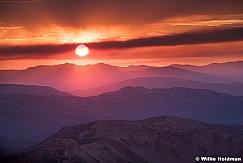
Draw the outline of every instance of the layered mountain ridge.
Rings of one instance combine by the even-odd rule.
[[[166,89],[149,89],[141,87],[126,87],[115,92],[105,93],[99,96],[93,97],[85,97],[50,95],[0,94],[0,120],[1,130],[0,134],[1,138],[1,151],[8,153],[27,147],[36,143],[51,135],[62,127],[72,125],[89,122],[97,120],[119,119],[128,120],[136,120],[159,115],[174,115],[210,123],[233,124],[243,124],[242,118],[243,114],[242,110],[243,106],[243,97],[219,93],[203,89],[191,89],[182,87]]]
[[[56,89],[68,92],[83,89],[89,89],[94,88],[101,87],[105,85],[123,81],[131,79],[139,78],[154,77],[180,78],[188,80],[210,83],[222,83],[243,82],[242,74],[241,72],[242,62],[230,63],[231,67],[237,66],[234,68],[228,69],[228,63],[222,64],[218,66],[207,66],[201,67],[191,66],[175,65],[163,67],[143,66],[133,66],[123,67],[113,66],[106,64],[101,63],[93,65],[79,66],[72,64],[67,64],[48,66],[39,66],[33,67],[23,70],[0,70],[0,74],[1,78],[0,83],[3,84],[13,84],[34,85],[47,86],[52,87]],[[203,71],[197,69],[207,69]]]
[[[84,89],[73,91],[72,90],[71,94],[79,96],[96,96],[107,92],[111,92],[116,91],[124,87],[128,86],[139,87],[139,86],[151,89],[154,88],[167,88],[180,87],[184,87],[198,89],[207,89],[222,93],[225,93],[233,95],[243,95],[243,83],[210,83],[197,81],[189,80],[181,78],[161,77],[143,77],[139,78],[131,79],[128,80],[117,82],[111,84],[105,85],[101,87],[89,89]]]

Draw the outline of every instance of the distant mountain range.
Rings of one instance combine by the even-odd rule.
[[[243,82],[243,64],[242,60],[237,62],[218,64],[213,64],[205,66],[178,65],[174,65],[165,67],[141,66],[133,66],[123,67],[113,66],[101,63],[93,65],[79,66],[72,64],[66,64],[50,66],[38,66],[29,68],[25,70],[0,70],[0,83],[5,84],[13,84],[34,85],[47,86],[52,87],[56,89],[68,92],[74,91],[82,89],[91,89],[118,82],[125,81],[130,79],[152,77],[182,78],[183,79],[196,81],[210,83],[222,83]]]
[[[243,83],[211,83],[196,81],[189,80],[181,78],[158,77],[141,77],[143,78],[138,78],[117,82],[100,87],[96,88],[88,89],[83,89],[75,91],[70,92],[71,94],[79,96],[96,96],[107,92],[111,92],[116,91],[124,87],[128,86],[139,87],[139,86],[147,88],[164,88],[183,87],[199,89],[207,89],[215,91],[222,93],[227,93],[233,95],[242,95],[243,97]]]
[[[1,151],[6,154],[14,151],[34,144],[46,138],[62,127],[72,125],[98,120],[113,119],[136,120],[149,117],[161,115],[175,115],[205,122],[227,124],[243,124],[243,97],[223,94],[203,89],[174,88],[166,89],[148,89],[141,87],[126,87],[114,92],[107,93],[94,97],[85,97],[67,96],[51,94],[45,95],[36,95],[13,93],[0,94],[0,125]],[[42,87],[42,92],[48,92],[50,88]],[[26,90],[31,90],[33,86],[25,86]],[[14,89],[17,85],[12,85]]]
[[[21,84],[32,85],[49,86],[59,90],[65,91],[69,91],[84,88],[91,88],[118,81],[124,80],[128,78],[119,68],[119,67],[102,64],[83,66],[79,66],[72,64],[64,64],[62,65],[46,66],[42,66],[32,67],[25,70],[4,70],[0,71],[1,78],[0,83],[9,84]]]
[[[172,116],[161,116],[137,121],[125,121],[117,120],[97,121],[81,125],[72,126],[63,128],[54,135],[37,145],[8,157],[2,158],[2,161],[15,163],[24,162],[37,162],[41,163],[48,162],[99,162],[103,163],[110,162],[126,162],[155,163],[159,162],[178,163],[195,163],[195,156],[204,156],[219,157],[234,157],[243,158],[243,126],[214,125]]]
[[[213,63],[208,65],[202,66],[184,65],[172,65],[170,66],[184,69],[196,72],[204,73],[213,75],[218,76],[225,77],[226,75],[228,79],[229,78],[233,80],[236,80],[242,82],[243,80],[243,61],[237,61],[235,62],[217,63]]]

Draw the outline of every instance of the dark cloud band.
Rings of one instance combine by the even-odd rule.
[[[180,34],[174,35],[164,36],[145,38],[136,39],[125,41],[102,42],[98,43],[92,43],[88,44],[90,48],[99,49],[114,49],[131,48],[135,47],[156,46],[171,46],[180,45],[191,44],[212,43],[222,42],[233,41],[239,41],[243,40],[243,28],[235,28],[233,29],[226,29],[222,30],[198,32],[190,33],[191,32]]]
[[[44,58],[50,55],[53,55],[66,52],[72,50],[75,46],[75,44],[64,44],[60,45],[56,44],[51,44],[49,45],[40,45],[22,46],[0,46],[0,57],[2,57],[2,59],[14,58],[18,57],[25,58],[33,57],[34,56],[38,58]]]
[[[125,41],[119,41],[99,42],[87,43],[86,45],[91,49],[103,50],[122,49],[141,47],[156,46],[167,46],[186,45],[191,44],[214,43],[222,42],[237,41],[243,41],[243,28],[234,28],[232,29],[224,29],[212,31],[196,32],[192,33],[188,33],[173,35],[154,37],[134,39]],[[51,45],[42,45],[20,46],[0,46],[0,59],[6,59],[29,58],[47,58],[48,56],[55,55],[66,52],[73,51],[78,44],[67,44],[55,45],[49,44]]]

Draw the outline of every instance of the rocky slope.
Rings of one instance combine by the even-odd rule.
[[[161,116],[138,121],[121,121],[117,120],[109,121],[98,121],[76,126],[66,127],[57,132],[56,134],[34,147],[21,151],[14,155],[3,159],[3,161],[16,163],[23,162],[64,162],[68,163],[81,162],[105,163],[110,162],[116,163],[137,162],[158,163],[162,162],[173,163],[189,163],[194,162],[195,156],[232,156],[243,157],[243,126],[212,125],[191,120],[172,116]],[[235,131],[229,133],[228,130]]]

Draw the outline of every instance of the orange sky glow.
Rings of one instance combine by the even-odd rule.
[[[239,5],[243,2],[239,1],[225,1],[219,6],[214,2],[200,2],[205,8],[201,10],[200,6],[189,6],[185,3],[178,1],[172,3],[168,1],[156,1],[148,4],[146,0],[143,0],[140,5],[133,2],[129,5],[128,1],[121,2],[101,3],[93,4],[93,1],[82,3],[91,9],[82,11],[75,7],[81,4],[77,1],[68,1],[64,0],[50,1],[43,0],[35,1],[6,1],[0,2],[0,6],[4,9],[0,11],[0,69],[23,69],[30,66],[59,64],[68,62],[80,65],[93,64],[102,62],[114,65],[124,66],[131,65],[153,65],[162,66],[172,64],[188,64],[201,65],[216,62],[243,60],[243,39],[235,39],[227,41],[223,41],[199,43],[183,43],[178,45],[148,46],[144,47],[140,46],[131,48],[101,49],[90,48],[90,52],[88,56],[82,57],[77,57],[74,52],[75,48],[72,50],[60,52],[49,56],[47,50],[44,55],[37,51],[33,51],[33,55],[26,55],[16,51],[16,55],[12,52],[8,53],[9,49],[16,46],[24,46],[57,44],[84,44],[114,41],[125,41],[135,39],[154,37],[160,37],[187,33],[222,30],[226,29],[243,28],[243,12]],[[165,7],[177,7],[180,3],[185,9],[180,8],[180,11],[175,10],[171,11],[163,8],[162,3]],[[70,15],[63,15],[62,10],[70,11]],[[29,16],[28,11],[32,11],[35,18]],[[215,5],[215,9],[211,9]],[[97,11],[95,13],[90,11]]]

